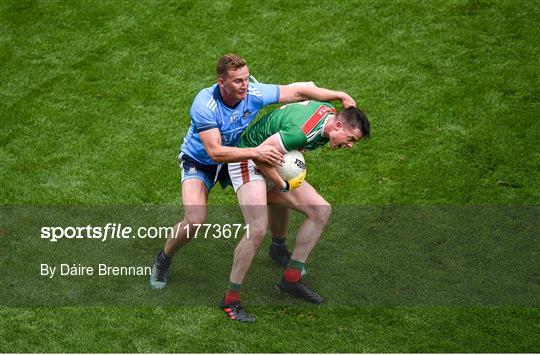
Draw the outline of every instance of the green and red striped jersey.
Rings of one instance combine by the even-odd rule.
[[[240,147],[254,147],[259,145],[275,133],[279,133],[280,143],[285,151],[298,150],[312,150],[322,146],[328,142],[328,138],[324,137],[323,132],[324,125],[329,115],[336,114],[336,110],[329,102],[307,101],[289,104],[277,109],[251,124],[244,132],[237,146]]]

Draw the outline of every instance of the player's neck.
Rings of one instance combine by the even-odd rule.
[[[329,115],[325,120],[325,121],[323,124],[323,128],[322,133],[323,131],[323,136],[327,138],[329,137],[329,133],[331,129],[331,124],[333,121],[333,116],[335,115]]]
[[[227,96],[223,91],[220,87],[220,89],[221,99],[226,106],[232,109],[236,107],[239,104],[240,100],[235,99],[237,98]]]

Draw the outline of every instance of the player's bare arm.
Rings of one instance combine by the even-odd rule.
[[[269,164],[256,162],[256,166],[264,176],[269,179],[281,190],[285,188],[286,188],[287,184],[280,176],[277,171],[275,167],[275,166]]]
[[[278,187],[282,190],[287,184],[281,177],[278,173],[274,165],[269,164],[264,162],[258,162],[257,160],[256,164],[258,169]],[[281,154],[285,153],[279,142],[279,133],[275,133],[275,134],[266,139],[259,147],[271,147],[278,150]]]
[[[283,152],[272,145],[263,145],[253,148],[240,148],[223,146],[221,143],[221,138],[219,130],[216,127],[202,132],[200,132],[200,137],[210,158],[216,162],[228,163],[245,161],[251,159],[255,161],[272,165],[279,164],[283,158]]]
[[[302,101],[310,99],[318,101],[323,101],[340,100],[344,108],[349,107],[356,107],[356,103],[351,96],[344,92],[331,90],[310,85],[292,85],[288,86],[279,86],[280,90],[280,96],[279,103],[286,103]]]

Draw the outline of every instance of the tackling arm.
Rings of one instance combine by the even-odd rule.
[[[311,99],[321,101],[340,100],[342,103],[344,108],[351,107],[356,107],[356,103],[351,96],[344,92],[335,91],[318,87],[314,85],[289,85],[285,86],[279,86],[280,90],[280,96],[279,103],[297,102]]]
[[[274,147],[273,145],[260,146],[253,148],[241,148],[222,146],[221,137],[218,128],[214,128],[198,133],[208,154],[213,161],[223,163],[246,161],[250,159],[272,166],[281,162],[283,158],[283,151]]]

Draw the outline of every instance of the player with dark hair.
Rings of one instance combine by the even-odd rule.
[[[206,220],[208,193],[218,181],[224,188],[229,180],[226,163],[250,160],[263,164],[275,165],[282,160],[283,154],[275,147],[268,145],[259,147],[241,148],[235,147],[242,133],[262,107],[279,102],[295,102],[308,99],[325,100],[340,100],[345,107],[356,105],[353,99],[346,93],[305,85],[297,85],[285,86],[250,82],[250,73],[245,59],[233,54],[226,54],[219,59],[216,67],[217,83],[200,91],[195,98],[190,110],[191,125],[184,139],[178,159],[182,169],[182,199],[184,207],[184,219],[174,226],[171,236],[167,239],[164,249],[159,252],[155,258],[150,283],[152,288],[160,289],[166,286],[171,260],[177,251],[189,241],[186,231],[195,224],[202,224]],[[286,256],[290,253],[284,244],[272,253],[276,258]]]
[[[240,301],[240,287],[255,254],[264,238],[268,223],[272,231],[285,237],[287,229],[288,213],[291,208],[305,215],[305,219],[297,232],[294,250],[281,279],[276,286],[283,293],[287,293],[312,303],[323,303],[323,298],[308,287],[301,279],[304,265],[311,251],[317,242],[330,216],[331,210],[330,204],[307,182],[302,182],[305,175],[290,181],[283,181],[274,166],[266,163],[250,161],[229,164],[229,172],[246,224],[250,226],[249,233],[244,236],[236,247],[227,291],[221,306],[231,319],[244,322],[254,322],[255,318],[247,312]],[[246,129],[237,146],[244,148],[269,146],[276,148],[281,154],[294,150],[312,150],[329,143],[331,149],[350,148],[359,140],[370,135],[370,124],[365,114],[355,107],[349,107],[338,113],[332,105],[326,102],[306,101],[301,103],[289,104],[273,111]]]

